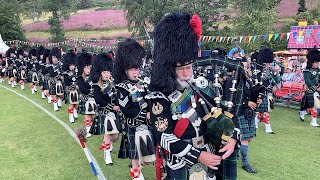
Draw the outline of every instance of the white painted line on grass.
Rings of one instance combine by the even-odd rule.
[[[40,105],[29,98],[9,88],[2,85],[0,85],[0,87],[4,88],[27,100],[46,113],[58,122],[63,126],[65,127],[65,128],[72,137],[77,141],[80,146],[81,147],[80,141],[79,140],[75,132],[65,123],[56,116],[46,109],[44,108]],[[88,148],[87,146],[87,150],[92,160],[95,165],[97,172],[97,178],[100,180],[106,180],[106,178],[103,173],[101,169],[96,160]],[[81,149],[85,152],[83,153],[86,153],[82,147]]]

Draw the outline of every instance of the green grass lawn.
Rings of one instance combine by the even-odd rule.
[[[16,95],[0,86],[0,141],[2,142],[0,148],[0,165],[1,169],[0,174],[1,179],[95,179],[87,160],[81,148],[69,134],[63,126],[29,102]],[[300,122],[297,111],[290,109],[281,107],[277,107],[271,114],[271,121],[272,127],[276,134],[270,135],[264,133],[264,126],[261,122],[256,136],[250,144],[249,155],[249,159],[253,167],[257,169],[258,173],[253,175],[245,172],[241,169],[241,162],[238,163],[238,179],[242,180],[287,179],[317,179],[320,166],[320,155],[319,151],[320,147],[320,128],[314,128],[309,126],[310,116],[306,116],[306,122]],[[114,163],[114,166],[105,166],[103,158],[103,152],[98,149],[102,141],[102,136],[94,136],[88,139],[87,145],[99,164],[104,174],[108,179],[115,180],[119,180],[130,179],[129,174],[129,160],[117,159],[119,147],[119,142],[115,143],[112,154]],[[53,112],[52,104],[47,104],[47,100],[42,100],[40,92],[36,94],[32,95],[30,90],[27,88],[23,91],[17,86],[14,90],[30,98],[44,107],[66,123],[73,129],[77,127],[83,126],[83,117],[79,115],[79,119],[73,124],[68,123],[67,107],[64,105],[61,110],[57,112]],[[154,167],[150,165],[142,169],[146,180],[151,180],[155,179]],[[6,82],[1,85],[9,87]]]
[[[113,30],[102,30],[82,31],[66,31],[66,32],[65,36],[69,38],[76,38],[89,39],[93,38],[98,39],[109,38],[126,37],[130,37],[130,31],[129,33],[128,29],[115,29]],[[49,32],[25,32],[25,35],[27,39],[34,37],[39,38],[46,39],[51,36]]]

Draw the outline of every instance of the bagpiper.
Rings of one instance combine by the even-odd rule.
[[[201,21],[198,15],[191,15],[183,13],[173,13],[165,15],[155,29],[154,34],[154,61],[151,74],[151,83],[148,89],[152,92],[146,97],[149,101],[151,112],[150,118],[157,145],[157,155],[156,174],[158,179],[222,179],[226,176],[226,171],[222,166],[217,168],[218,164],[223,164],[222,160],[227,158],[233,153],[238,140],[238,132],[234,133],[235,127],[231,119],[225,115],[221,107],[215,106],[213,97],[215,93],[208,85],[208,80],[203,75],[194,80],[193,67],[198,59],[198,55],[201,55],[199,45],[202,29]],[[236,168],[231,170],[236,172]],[[196,67],[195,71],[199,71]]]
[[[305,119],[304,115],[308,112],[311,114],[311,120],[310,125],[314,127],[319,127],[319,125],[317,122],[317,111],[320,107],[319,92],[320,91],[319,84],[319,73],[320,73],[319,69],[320,55],[318,50],[316,49],[312,49],[308,52],[307,57],[307,64],[306,68],[303,72],[303,74],[306,86],[306,90],[301,103],[300,114],[300,119],[303,123]]]
[[[27,64],[28,78],[28,82],[30,82],[30,86],[31,92],[33,95],[36,91],[37,92],[36,86],[38,85],[39,81],[38,75],[37,73],[37,69],[39,65],[39,64],[36,58],[37,50],[35,49],[31,49],[29,52],[29,58]]]
[[[50,76],[49,81],[49,93],[52,97],[53,107],[54,105],[54,111],[58,111],[60,109],[58,108],[62,106],[62,100],[64,95],[61,75],[62,71],[62,62],[60,61],[61,55],[61,50],[58,48],[56,47],[51,50],[49,58],[52,63],[51,66],[48,67],[48,72]]]
[[[79,101],[78,89],[77,84],[78,70],[76,66],[76,56],[75,52],[70,51],[64,56],[63,63],[63,69],[62,67],[63,72],[63,76],[65,91],[64,89],[65,98],[64,96],[65,102],[65,103],[69,105],[68,110],[69,121],[70,123],[74,123],[75,119],[79,118],[77,112]]]
[[[8,49],[6,53],[6,65],[7,73],[9,78],[8,80],[10,86],[11,84],[11,87],[15,87],[16,85],[16,81],[17,69],[15,64],[16,58],[16,53],[15,49],[11,47],[11,48]]]
[[[119,126],[116,117],[116,111],[120,111],[119,106],[115,106],[115,96],[116,96],[112,78],[113,63],[111,57],[108,53],[99,53],[95,58],[93,64],[92,74],[91,78],[94,83],[93,85],[94,91],[94,98],[98,106],[99,115],[98,120],[93,123],[91,128],[93,134],[103,134],[103,140],[102,144],[99,149],[104,151],[104,157],[106,165],[112,165],[113,163],[111,156],[111,152],[113,147],[112,143],[117,140],[119,132]]]
[[[270,114],[269,114],[274,107],[273,92],[272,93],[273,86],[272,82],[274,82],[273,77],[273,75],[270,63],[274,62],[273,50],[269,48],[264,48],[259,51],[257,58],[257,69],[253,71],[255,72],[253,73],[257,73],[258,81],[263,90],[260,95],[262,95],[258,98],[262,98],[262,102],[256,109],[257,114],[255,118],[255,124],[256,128],[258,128],[258,124],[261,120],[265,125],[265,132],[269,134],[274,134],[274,133],[271,127],[270,120]]]
[[[79,88],[80,96],[80,102],[79,106],[81,113],[85,115],[84,123],[87,132],[86,137],[90,137],[91,136],[90,131],[91,126],[94,119],[96,115],[97,107],[96,103],[94,99],[94,94],[93,83],[90,77],[91,70],[92,68],[91,66],[92,58],[91,54],[84,52],[79,54],[77,58],[78,74],[79,74],[77,82]]]
[[[51,103],[51,96],[49,96],[49,89],[48,82],[49,76],[47,68],[50,66],[49,55],[50,55],[50,51],[49,49],[45,49],[43,53],[42,59],[39,63],[40,67],[39,76],[39,85],[42,93],[41,94],[41,98],[43,99],[48,98],[48,103]]]
[[[143,60],[142,60],[145,56],[145,50],[139,43],[132,39],[127,39],[119,44],[116,54],[113,77],[114,77],[114,81],[117,91],[117,97],[120,108],[125,118],[125,129],[122,137],[119,158],[129,158],[131,162],[130,176],[136,180],[143,180],[144,177],[141,171],[142,165],[153,162],[155,159],[155,149],[152,136],[150,129],[150,114],[148,105],[144,98],[147,93],[147,85],[141,80],[139,80],[140,72],[139,68],[141,67]]]
[[[17,59],[16,64],[18,72],[17,73],[17,82],[18,80],[21,88],[21,90],[23,90],[25,89],[25,84],[27,81],[27,62],[24,56],[24,50],[20,48],[17,51]]]
[[[5,75],[6,68],[5,67],[5,60],[3,60],[4,56],[3,58],[2,54],[0,54],[0,83],[3,83],[4,81],[4,79],[3,79]]]

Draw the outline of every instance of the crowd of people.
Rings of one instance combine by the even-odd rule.
[[[272,48],[263,48],[247,57],[238,45],[228,53],[224,50],[218,48],[208,51],[201,51],[199,44],[202,31],[200,16],[181,13],[172,13],[164,16],[153,32],[154,48],[150,54],[135,40],[127,39],[119,43],[116,52],[102,52],[98,54],[92,54],[83,50],[79,52],[72,49],[63,54],[60,48],[47,49],[42,46],[30,49],[27,56],[25,50],[12,47],[1,57],[0,82],[7,80],[10,86],[14,87],[19,84],[22,91],[28,83],[31,93],[35,94],[40,89],[42,98],[51,103],[54,111],[59,111],[64,101],[68,108],[68,121],[73,124],[79,113],[83,115],[87,139],[94,135],[102,135],[102,144],[100,148],[104,153],[105,165],[112,165],[114,161],[111,157],[114,142],[121,136],[118,158],[128,158],[132,161],[129,173],[132,178],[138,180],[144,179],[141,169],[145,165],[155,162],[156,179],[174,179],[178,180],[193,179],[237,179],[237,163],[238,153],[242,163],[242,168],[249,173],[258,173],[249,162],[249,143],[255,137],[259,122],[265,123],[265,133],[274,134],[270,122],[270,111],[274,108],[273,91],[280,82],[305,82],[307,89],[301,105],[300,117],[304,119],[304,115],[308,112],[312,115],[311,126],[318,126],[316,120],[316,102],[313,95],[320,89],[317,88],[319,77],[318,62],[320,58],[319,50],[313,49],[308,52],[306,65],[296,64],[284,68],[274,60]]]

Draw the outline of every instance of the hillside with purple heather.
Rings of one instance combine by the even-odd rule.
[[[124,11],[122,10],[104,10],[102,11],[92,11],[79,14],[72,15],[67,21],[63,21],[63,25],[64,29],[68,31],[73,30],[98,30],[115,29],[126,28],[127,22],[125,18]],[[23,25],[23,29],[26,31],[45,31],[49,29],[49,26],[46,20],[41,22],[37,22]]]

